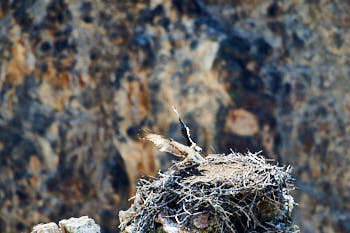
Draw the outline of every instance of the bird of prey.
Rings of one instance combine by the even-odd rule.
[[[173,139],[162,136],[157,134],[147,133],[145,134],[144,139],[151,141],[160,151],[164,152],[168,152],[176,156],[185,157],[185,161],[189,160],[194,161],[200,163],[204,162],[205,160],[200,153],[203,150],[191,139],[189,127],[182,121],[175,107],[173,105],[173,111],[177,114],[179,121],[181,125],[181,131],[187,142],[187,146],[173,140]]]

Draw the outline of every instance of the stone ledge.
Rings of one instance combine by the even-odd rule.
[[[73,218],[66,219],[59,221],[59,228],[56,223],[52,222],[44,224],[39,224],[33,227],[32,233],[100,233],[100,227],[99,225],[95,223],[95,221],[87,216],[83,216],[78,218],[71,217]]]

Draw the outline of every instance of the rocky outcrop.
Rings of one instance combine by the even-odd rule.
[[[284,1],[262,0],[257,1],[185,0],[86,1],[78,0],[0,1],[0,228],[2,232],[14,232],[29,231],[36,223],[54,221],[73,216],[89,215],[94,218],[104,232],[116,231],[118,210],[128,208],[128,198],[134,194],[136,180],[143,175],[154,175],[158,169],[167,167],[170,155],[157,154],[151,146],[137,140],[137,130],[143,127],[178,140],[181,135],[171,105],[176,106],[186,122],[190,122],[195,140],[208,152],[224,153],[230,147],[238,151],[257,151],[263,149],[265,155],[294,166],[297,194],[296,222],[303,232],[349,232],[350,213],[348,188],[350,96],[348,88],[350,43],[348,30],[350,5],[345,1]]]
[[[95,223],[95,221],[87,216],[81,216],[83,217],[75,218],[73,217],[68,219],[64,219],[58,222],[60,227],[58,227],[56,223],[52,222],[44,224],[39,224],[33,227],[32,233],[100,233],[100,227],[99,225]]]

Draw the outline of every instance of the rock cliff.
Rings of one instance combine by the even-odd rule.
[[[155,174],[159,168],[165,168],[172,157],[156,153],[153,147],[137,140],[138,130],[143,127],[178,140],[181,136],[171,106],[176,106],[186,122],[190,123],[194,138],[207,152],[225,153],[231,148],[241,152],[263,150],[265,156],[277,159],[280,163],[293,165],[297,189],[296,222],[303,232],[350,232],[349,179],[350,151],[349,142],[350,137],[350,32],[350,5],[348,1],[304,0],[287,1],[261,0],[168,0],[97,1],[67,0],[5,0],[0,3],[0,232],[29,232],[32,226],[40,222],[50,222],[73,216],[89,215],[94,218],[104,232],[116,232],[118,210],[128,208],[128,198],[135,193],[135,181],[142,176]]]

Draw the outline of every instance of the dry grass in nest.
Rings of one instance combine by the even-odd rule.
[[[129,210],[120,212],[120,227],[123,232],[180,232],[178,230],[185,232],[299,232],[298,227],[292,223],[291,214],[294,203],[290,193],[294,188],[290,173],[291,167],[280,167],[272,164],[258,154],[248,153],[244,155],[233,152],[227,155],[209,155],[202,164],[191,161],[175,163],[167,172],[158,174],[156,178],[148,180],[144,179],[140,181],[133,204]]]

